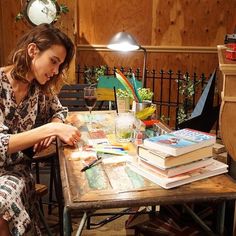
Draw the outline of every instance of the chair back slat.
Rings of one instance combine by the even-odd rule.
[[[88,111],[88,109],[85,105],[84,98],[84,88],[90,85],[86,84],[73,84],[71,85],[64,85],[61,90],[58,96],[60,101],[63,106],[67,107],[69,111]],[[113,90],[110,91],[102,89],[98,89],[97,94],[98,96],[98,100],[93,110],[107,110],[111,109],[111,105],[110,102],[115,100],[114,99],[114,95]]]
[[[68,107],[68,110],[71,111],[83,111],[87,110],[84,100],[84,87],[89,86],[86,84],[73,84],[71,85],[64,85],[61,90],[58,96],[60,101],[63,106]]]

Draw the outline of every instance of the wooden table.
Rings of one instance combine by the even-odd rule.
[[[180,204],[217,201],[220,203],[221,215],[220,213],[221,221],[219,230],[222,234],[224,227],[224,221],[225,201],[236,200],[236,184],[232,178],[225,174],[194,182],[174,189],[166,190],[138,175],[131,171],[124,163],[110,164],[108,165],[100,164],[90,169],[85,172],[81,172],[83,165],[80,160],[76,160],[73,158],[78,150],[64,146],[59,146],[59,153],[60,171],[63,190],[65,204],[64,211],[64,229],[65,235],[70,235],[70,212],[73,211],[83,212],[84,214],[76,235],[80,235],[86,220],[88,214],[99,209],[107,209],[129,207],[150,206],[172,204]],[[111,118],[104,118],[104,120],[100,120],[100,126],[109,127],[111,130],[113,126]],[[80,126],[82,122],[77,122],[76,118],[81,117],[82,112],[70,114],[69,120]],[[87,135],[86,128],[82,125],[81,129],[84,137]],[[97,113],[107,117],[111,117],[115,115],[110,112],[108,116],[106,113]],[[132,150],[132,156],[134,154]]]

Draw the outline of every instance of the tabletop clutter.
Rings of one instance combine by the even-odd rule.
[[[82,160],[83,166],[80,172],[84,172],[98,165],[105,165],[113,163],[123,163],[132,171],[140,176],[147,179],[160,186],[167,189],[171,188],[227,172],[229,167],[225,164],[216,160],[212,157],[213,147],[216,141],[216,135],[186,128],[175,131],[170,130],[168,127],[158,120],[152,119],[145,121],[138,120],[134,112],[120,113],[118,115],[110,110],[109,114],[103,113],[94,113],[92,119],[92,124],[86,121],[86,113],[80,115],[79,118],[84,125],[86,124],[88,131],[86,140],[82,146],[79,146],[74,159]],[[152,132],[151,135],[146,133],[147,127],[151,128]]]
[[[143,125],[143,134],[140,130],[140,124],[137,126],[134,125],[134,137],[133,142],[137,148],[137,161],[128,160],[127,164],[133,171],[166,189],[172,188],[198,180],[228,172],[228,165],[218,161],[213,158],[213,146],[216,142],[216,135],[186,128],[175,131],[172,131],[160,121],[156,120],[149,120],[146,124],[151,124],[153,131],[154,129],[153,137],[147,137],[145,134],[145,121],[140,121]]]
[[[83,160],[83,167],[80,172],[84,172],[101,163],[103,164],[124,162],[132,171],[162,187],[168,189],[192,182],[198,180],[228,172],[228,166],[225,164],[216,160],[212,157],[213,147],[216,141],[216,135],[186,128],[174,131],[170,129],[160,121],[156,119],[156,106],[149,101],[144,104],[144,97],[149,99],[154,95],[148,90],[139,90],[136,88],[134,74],[132,77],[132,83],[118,70],[116,70],[116,77],[124,86],[128,95],[133,98],[132,109],[128,111],[120,111],[104,113],[99,113],[93,114],[92,122],[86,122],[86,114],[80,115],[79,119],[83,120],[82,123],[87,124],[88,134],[86,144],[78,147],[80,153],[78,158]]]

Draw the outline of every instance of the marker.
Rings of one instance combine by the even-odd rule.
[[[102,158],[98,156],[97,159],[96,159],[81,169],[81,172],[83,172],[92,167],[94,167],[92,166],[96,163],[97,165],[98,161],[102,160],[100,159]]]
[[[103,146],[103,147],[101,147],[101,149],[113,149],[113,150],[120,150],[120,151],[124,151],[124,148],[121,147],[114,147],[114,146]],[[100,148],[100,147],[99,148]]]

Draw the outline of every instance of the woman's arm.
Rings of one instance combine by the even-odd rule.
[[[60,102],[60,101],[56,95],[46,95],[41,92],[39,96],[38,102],[39,101],[38,107],[39,109],[36,123],[36,127],[37,127],[41,126],[50,122],[56,122],[63,123],[65,120],[68,112],[67,108],[62,106]],[[55,141],[55,136],[51,136],[41,140],[38,142],[33,146],[33,151],[35,152],[39,152],[44,149],[48,147],[51,144],[54,139]]]
[[[31,130],[16,134],[10,135],[8,149],[8,154],[15,153],[15,152],[23,150],[30,147],[44,139],[45,139],[52,136],[56,136],[60,138],[61,140],[69,145],[73,145],[79,140],[81,135],[79,131],[76,127],[66,124],[56,122],[52,122],[33,129]]]
[[[48,137],[42,140],[34,145],[33,150],[35,153],[38,152],[39,152],[48,147],[49,147],[50,144],[54,141],[56,136],[51,136],[49,137]],[[57,118],[53,118],[51,122],[54,122],[63,123],[63,121],[61,119]]]

